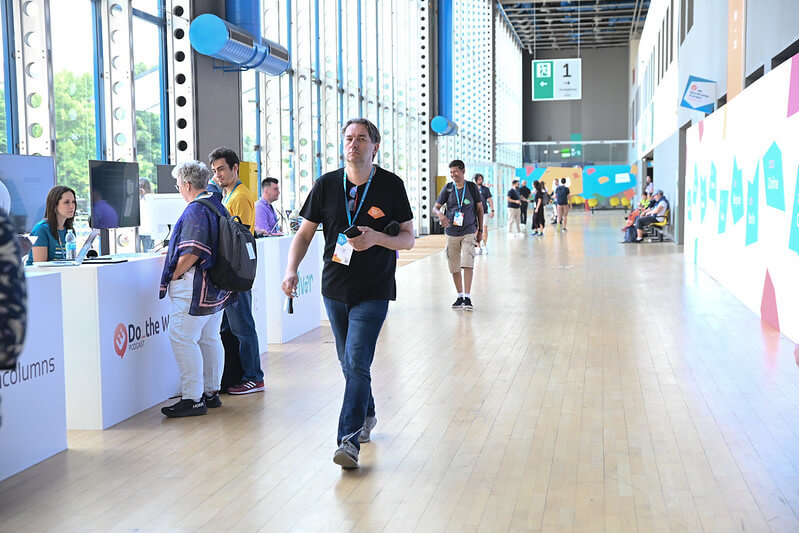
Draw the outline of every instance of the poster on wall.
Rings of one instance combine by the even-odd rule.
[[[706,113],[713,113],[716,98],[716,82],[695,76],[689,76],[680,106]]]

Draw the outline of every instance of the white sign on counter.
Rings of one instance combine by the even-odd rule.
[[[297,289],[297,296],[294,300],[294,314],[288,314],[284,304],[286,299],[281,288],[286,269],[289,249],[294,236],[269,237],[261,240],[265,242],[264,260],[259,254],[259,269],[265,269],[264,287],[265,293],[268,343],[285,343],[321,325],[321,268],[320,255],[316,252],[318,248],[317,240],[322,238],[321,234],[316,234],[299,268],[299,283]],[[253,301],[256,299],[255,291],[260,289],[254,286]]]
[[[165,257],[161,255],[141,255],[128,258],[128,262],[52,269],[62,273],[63,318],[67,408],[67,428],[72,429],[105,429],[178,394],[180,390],[180,375],[168,335],[170,297],[159,300],[158,295],[161,273]]]
[[[61,278],[58,272],[32,273],[27,275],[28,305],[28,332],[24,349],[14,370],[0,371],[0,476],[0,481],[13,475],[67,448],[64,359],[62,340]]]

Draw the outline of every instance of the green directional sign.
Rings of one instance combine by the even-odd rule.
[[[533,87],[534,89],[533,100],[549,100],[553,99],[554,93],[554,82],[553,61],[533,61]]]
[[[567,58],[567,59],[545,60],[532,60],[533,101],[547,100],[581,100],[581,58]]]

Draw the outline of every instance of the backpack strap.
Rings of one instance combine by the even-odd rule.
[[[212,211],[218,218],[222,218],[224,215],[220,213],[216,206],[206,198],[198,198],[191,203],[197,203],[206,207]]]

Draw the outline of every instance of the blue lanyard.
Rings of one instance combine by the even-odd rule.
[[[356,219],[363,205],[371,183],[373,177],[375,173],[375,168],[373,164],[371,172],[359,204],[355,213],[354,218],[351,214],[348,205],[347,177],[346,168],[344,171],[343,179],[344,199],[345,209],[350,227]]]
[[[235,191],[240,184],[241,186],[241,181],[239,181],[231,192],[226,196],[225,197],[223,201],[223,205],[227,206],[229,199]]]
[[[458,185],[453,182],[453,186],[455,193],[456,197],[456,201],[458,204],[458,211],[460,211],[462,207],[463,202],[465,199],[466,189],[466,185],[465,181],[464,184],[463,195],[459,199],[457,186]]]

